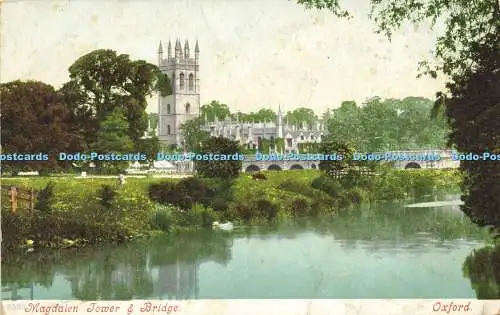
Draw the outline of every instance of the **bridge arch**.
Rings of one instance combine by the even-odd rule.
[[[247,166],[245,170],[245,172],[256,172],[260,171],[260,168],[256,165],[252,164],[248,166]]]
[[[298,164],[293,164],[292,166],[291,164],[290,170],[301,170],[305,168],[302,166],[303,165]]]
[[[280,171],[282,170],[280,166],[275,164],[273,164],[269,166],[268,169],[268,170],[273,171]]]
[[[419,163],[415,162],[410,162],[406,164],[404,168],[407,169],[420,169],[421,167],[421,165]]]
[[[317,169],[317,168],[316,164],[312,164],[311,167],[313,169]]]

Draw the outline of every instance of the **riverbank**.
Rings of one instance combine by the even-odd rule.
[[[437,191],[457,191],[461,176],[457,170],[403,170],[385,169],[370,177],[349,176],[338,179],[329,178],[317,170],[305,170],[261,173],[255,176],[244,174],[232,181],[192,178],[179,179],[145,178],[128,178],[124,186],[119,185],[117,179],[87,179],[42,177],[17,179],[2,179],[2,185],[15,185],[19,187],[32,187],[39,191],[34,213],[21,208],[12,215],[8,198],[2,198],[2,218],[3,248],[34,247],[78,247],[131,240],[160,232],[171,232],[204,228],[211,228],[213,222],[230,220],[238,225],[248,225],[270,221],[277,222],[296,217],[331,215],[360,208],[364,204],[378,200],[392,200],[403,199],[409,196],[431,194]]]

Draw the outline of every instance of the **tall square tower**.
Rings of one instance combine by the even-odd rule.
[[[158,62],[160,70],[168,75],[172,85],[172,94],[168,96],[164,97],[159,96],[158,103],[158,136],[161,141],[169,145],[176,145],[179,147],[184,147],[184,140],[181,134],[180,128],[183,123],[187,121],[198,117],[200,112],[199,64],[199,48],[197,40],[195,46],[194,56],[191,56],[188,40],[186,40],[183,48],[179,39],[175,43],[174,51],[172,54],[172,45],[169,40],[167,51],[167,58],[164,59],[162,43],[160,42],[158,53]]]

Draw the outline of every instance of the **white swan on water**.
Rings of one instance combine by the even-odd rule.
[[[233,229],[234,228],[233,223],[229,222],[223,223],[222,224],[216,221],[212,224],[213,229],[218,229],[226,231],[229,231]]]

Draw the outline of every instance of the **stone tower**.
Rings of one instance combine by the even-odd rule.
[[[158,57],[159,67],[162,72],[167,74],[172,84],[172,95],[165,97],[159,96],[158,103],[158,136],[161,141],[169,145],[176,145],[182,148],[184,144],[180,130],[180,126],[187,121],[198,117],[200,112],[199,64],[199,51],[198,40],[195,45],[194,56],[191,55],[188,41],[186,40],[183,48],[179,39],[176,39],[174,50],[172,52],[172,44],[169,40],[166,59],[164,58],[162,45],[161,41],[158,50]]]

